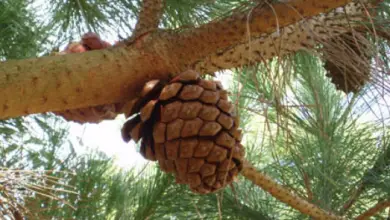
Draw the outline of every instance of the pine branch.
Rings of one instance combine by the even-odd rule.
[[[378,213],[384,210],[385,208],[390,207],[390,201],[381,201],[383,202],[379,202],[371,208],[357,217],[356,216],[356,220],[364,220],[368,219]]]
[[[300,50],[314,50],[315,46],[322,43],[329,44],[331,39],[344,33],[352,31],[351,29],[359,27],[361,21],[366,18],[365,13],[365,7],[362,2],[360,5],[353,2],[348,4],[341,10],[334,10],[329,13],[318,15],[278,29],[273,34],[258,37],[254,37],[251,29],[247,29],[248,35],[248,40],[240,44],[221,50],[202,59],[195,64],[195,70],[202,72],[208,71],[213,72],[234,67],[248,65],[259,62],[263,62],[276,56],[281,57],[291,54]]]
[[[163,12],[165,0],[143,0],[142,3],[142,7],[139,14],[137,23],[134,30],[132,38],[136,38],[146,32],[157,29]]]
[[[306,17],[310,17],[344,5],[351,0],[325,0],[321,1],[313,0],[298,0],[287,3],[274,3],[271,8],[253,9],[251,20],[247,20],[247,13],[240,13],[219,21],[212,22],[203,26],[178,33],[169,31],[155,31],[144,36],[132,45],[121,47],[69,55],[14,61],[8,61],[0,64],[0,90],[2,94],[0,98],[0,119],[48,111],[58,111],[114,103],[135,98],[141,86],[147,81],[153,78],[166,79],[170,76],[169,73],[177,73],[189,67],[196,61],[219,50],[236,44],[246,39],[246,29],[250,28],[252,36],[268,35],[275,31],[277,26],[281,28],[293,24]],[[275,13],[279,15],[276,20]]]
[[[7,213],[0,212],[0,217],[5,218],[4,215],[13,216],[15,220],[24,219],[24,215],[28,214],[28,210],[25,205],[26,198],[38,198],[35,196],[40,196],[43,198],[60,201],[64,204],[74,209],[73,205],[56,195],[62,192],[76,194],[78,193],[65,189],[69,187],[61,183],[62,179],[46,175],[49,171],[16,170],[10,170],[6,168],[0,168],[0,208]]]
[[[353,1],[343,0],[324,0],[320,1],[312,0],[297,0],[286,3],[275,3],[271,5],[257,8],[253,8],[250,12],[237,13],[225,19],[218,21],[211,22],[198,28],[181,32],[180,37],[170,40],[176,43],[170,49],[176,56],[178,64],[185,67],[200,60],[209,55],[242,42],[248,41],[248,31],[250,31],[250,37],[255,38],[264,37],[281,30],[278,30],[289,25],[295,24],[304,19],[310,17],[323,13],[327,13],[338,7],[344,6]]]
[[[353,193],[349,199],[343,206],[339,213],[340,214],[342,215],[348,211],[353,205],[354,204],[365,189],[366,188],[362,181],[356,190],[353,191]]]
[[[310,203],[304,199],[299,197],[283,186],[279,184],[275,181],[265,174],[258,171],[250,164],[246,160],[244,167],[242,171],[242,175],[264,190],[271,194],[275,198],[299,211],[304,214],[308,215],[316,219],[344,219],[341,217],[335,215],[320,208],[315,205]]]
[[[311,189],[311,182],[309,177],[307,173],[308,172],[303,171],[303,178],[306,191],[307,195],[307,199],[308,201],[312,201],[313,199],[313,193]]]

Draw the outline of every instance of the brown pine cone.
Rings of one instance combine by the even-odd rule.
[[[336,86],[337,89],[347,93],[351,92],[356,93],[369,81],[371,76],[370,61],[369,49],[364,46],[363,44],[359,45],[357,41],[362,40],[368,41],[364,36],[359,35],[355,36],[350,32],[349,32],[330,40],[330,42],[334,41],[338,41],[344,43],[344,45],[339,45],[344,47],[344,50],[339,50],[337,54],[333,54],[330,58],[325,59],[324,69],[325,68],[327,72],[326,76],[330,78],[332,83]],[[332,51],[332,48],[325,45],[323,49],[326,51]],[[347,57],[349,63],[344,63],[345,57]]]
[[[120,110],[119,105],[113,104],[103,105],[83,108],[77,109],[68,110],[60,112],[55,112],[53,113],[61,116],[68,121],[72,121],[80,123],[98,123],[104,120],[113,119],[116,117]],[[78,53],[87,52],[85,51],[103,49],[111,46],[108,42],[101,40],[97,34],[93,33],[87,33],[82,36],[81,42],[73,42],[69,44],[61,54]]]
[[[125,141],[133,140],[137,143],[141,138],[141,154],[148,160],[157,161],[163,171],[174,174],[178,183],[188,184],[192,191],[203,194],[214,192],[230,184],[242,169],[244,154],[244,149],[240,143],[242,136],[239,126],[239,121],[235,114],[234,106],[228,99],[226,90],[223,90],[221,84],[215,81],[200,79],[199,74],[189,69],[168,83],[163,83],[158,80],[152,80],[145,84],[140,98],[131,102],[128,107],[127,115],[133,117],[124,124],[122,131],[122,136]]]

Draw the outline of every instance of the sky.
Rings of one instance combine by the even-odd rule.
[[[76,145],[77,150],[82,150],[79,148],[86,146],[90,148],[94,148],[104,152],[109,156],[115,158],[115,164],[122,168],[130,168],[136,166],[142,166],[148,162],[137,152],[137,148],[136,144],[132,141],[128,143],[124,142],[121,136],[121,129],[125,121],[125,117],[123,115],[119,115],[115,120],[106,120],[98,124],[84,124],[82,125],[77,123],[69,122],[70,129],[69,130],[72,139],[73,138],[80,137],[82,141],[84,146]]]

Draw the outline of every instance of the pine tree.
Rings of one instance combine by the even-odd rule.
[[[364,219],[374,215],[384,218],[389,199],[389,150],[387,139],[386,101],[388,62],[388,1],[317,1],[313,0],[275,1],[173,1],[145,0],[138,4],[124,0],[113,3],[102,1],[94,3],[78,0],[64,3],[52,2],[49,22],[32,30],[38,32],[28,36],[43,36],[45,41],[52,35],[62,35],[59,41],[73,35],[72,31],[84,32],[88,30],[98,32],[121,29],[131,36],[111,48],[75,54],[16,60],[9,59],[22,58],[16,48],[8,49],[18,56],[3,55],[4,62],[0,64],[0,91],[0,118],[16,117],[33,113],[68,110],[127,101],[136,98],[144,83],[152,79],[166,80],[188,69],[194,69],[203,74],[235,68],[231,97],[237,105],[245,135],[244,144],[247,150],[247,161],[241,174],[265,191],[255,187],[242,179],[230,189],[225,190],[216,195],[194,196],[185,188],[173,185],[170,178],[160,173],[150,175],[153,182],[139,182],[140,186],[149,188],[135,195],[135,199],[120,197],[130,205],[125,207],[117,202],[95,210],[111,209],[112,218],[125,219],[167,218],[171,216],[179,218],[198,218],[293,219],[303,219],[306,215],[320,219],[356,218]],[[19,43],[33,44],[42,39],[24,37],[19,40],[11,35],[12,46]],[[20,1],[14,5],[8,2],[5,7],[19,9],[28,4]],[[129,17],[138,17],[134,32],[127,21]],[[354,93],[346,96],[335,89]],[[364,117],[371,118],[368,122],[363,121]],[[102,219],[110,216],[107,211]],[[77,207],[80,213],[83,207]]]

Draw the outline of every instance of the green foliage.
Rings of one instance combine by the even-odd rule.
[[[360,94],[346,96],[335,89],[326,76],[319,59],[305,53],[298,53],[287,60],[269,63],[266,69],[263,63],[255,68],[249,68],[236,72],[236,79],[233,93],[238,100],[240,112],[246,119],[246,132],[245,143],[250,152],[247,156],[249,160],[261,167],[265,172],[303,197],[325,209],[335,212],[342,211],[344,206],[350,199],[357,188],[362,187],[356,202],[347,212],[348,218],[358,215],[380,200],[389,198],[390,186],[387,181],[389,176],[388,143],[388,127],[383,124],[383,120],[374,120],[373,110],[378,108],[378,96],[372,96],[373,90],[367,89]],[[301,219],[305,217],[292,210],[287,210],[285,205],[269,198],[267,199],[272,205],[274,213],[283,213],[277,219]],[[388,115],[388,111],[382,109],[382,113]]]
[[[130,36],[135,25],[136,21],[141,5],[141,1],[127,0],[110,1],[104,0],[71,0],[63,2],[54,0],[46,0],[35,7],[43,12],[44,16],[40,16],[47,29],[51,31],[49,40],[51,47],[60,46],[67,42],[75,39],[85,32],[92,31],[104,35],[110,34],[119,38],[126,38]],[[211,20],[221,18],[238,11],[246,10],[253,6],[260,4],[256,1],[236,0],[224,0],[214,1],[204,0],[196,1],[174,0],[165,1],[165,9],[161,23],[161,27],[166,28],[186,28],[196,26]]]
[[[33,13],[28,9],[29,5],[29,1],[25,0],[4,0],[0,2],[0,60],[9,59],[18,59],[32,57],[36,55],[37,51],[39,51],[39,45],[42,40],[42,29],[38,24]]]
[[[220,17],[223,15],[231,14],[233,10],[237,11],[242,10],[249,7],[254,5],[255,3],[250,1],[238,0],[222,0],[213,2],[208,0],[191,1],[181,0],[171,0],[166,2],[164,17],[162,20],[163,27],[173,28],[186,27],[191,27],[202,24],[213,19]]]
[[[127,29],[127,19],[135,18],[131,16],[137,9],[132,1],[118,1],[114,3],[110,1],[101,0],[97,1],[73,0],[62,2],[49,0],[47,2],[49,6],[48,11],[51,16],[48,23],[53,26],[53,28],[59,32],[70,34],[69,32],[76,31],[76,33],[84,33],[88,31],[101,32],[109,27],[118,30],[119,27],[117,22],[122,23]]]
[[[161,201],[164,201],[158,207],[151,219],[169,219],[173,217],[180,219],[220,219],[221,217],[224,219],[277,219],[272,216],[272,207],[268,206],[263,192],[256,187],[247,183],[241,183],[239,184],[234,184],[234,188],[225,190],[219,193],[208,195],[196,195],[189,191],[186,187],[180,186],[173,186],[168,189],[166,194]]]

